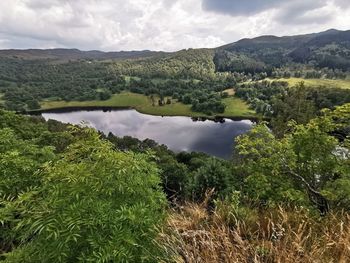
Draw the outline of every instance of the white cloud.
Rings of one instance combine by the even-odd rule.
[[[262,5],[260,9],[256,6],[251,13],[243,1],[232,1],[231,10],[220,11],[225,0],[218,1],[215,10],[210,10],[210,5],[203,9],[202,0],[54,0],[1,0],[0,7],[0,48],[46,48],[61,47],[86,49],[119,50],[139,50],[146,49],[171,51],[184,48],[213,47],[232,42],[244,37],[252,37],[264,34],[286,35],[321,31],[330,28],[347,29],[350,24],[350,13],[346,0],[299,0],[281,1],[269,0],[272,5]],[[234,3],[240,5],[240,13],[236,15]]]

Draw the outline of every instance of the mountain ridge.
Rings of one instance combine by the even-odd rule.
[[[0,58],[6,58],[30,60],[40,60],[44,59],[49,60],[63,61],[92,60],[131,60],[148,59],[161,60],[165,58],[175,58],[179,56],[186,60],[195,60],[210,49],[212,57],[210,61],[214,62],[216,71],[223,72],[225,71],[251,73],[270,72],[275,68],[293,64],[310,64],[315,67],[321,68],[326,67],[346,71],[350,71],[350,30],[343,31],[334,29],[330,29],[317,33],[289,36],[281,36],[265,35],[252,38],[244,38],[232,43],[214,48],[192,48],[171,52],[145,50],[137,51],[111,51],[107,52],[96,50],[82,51],[78,49],[66,49],[62,48],[50,49],[30,49],[22,50],[14,49],[0,50]]]
[[[95,49],[93,50],[81,50],[77,48],[55,48],[49,49],[30,48],[26,49],[0,49],[0,57],[8,56],[12,56],[30,54],[34,57],[36,55],[40,57],[40,53],[47,56],[49,58],[53,58],[62,57],[67,58],[70,53],[73,59],[78,58],[104,59],[123,58],[128,57],[133,58],[144,57],[148,57],[161,54],[170,54],[185,50],[180,50],[172,52],[160,51],[155,51],[146,49],[144,50],[133,50],[111,51],[103,51]],[[263,35],[251,38],[243,38],[233,42],[224,45],[208,49],[220,50],[229,48],[229,47],[243,43],[254,41],[258,41],[281,40],[286,39],[290,40],[304,38],[311,38],[315,36],[332,35],[344,32],[350,33],[350,30],[345,30],[330,29],[317,33],[313,33],[297,35],[287,35],[283,36],[269,35]],[[207,49],[205,48],[187,48],[190,49]]]

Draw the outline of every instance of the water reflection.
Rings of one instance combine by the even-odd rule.
[[[161,144],[165,144],[172,150],[177,152],[182,151],[195,151],[204,152],[219,157],[227,159],[231,157],[232,153],[234,138],[250,129],[252,123],[246,120],[240,121],[234,121],[227,119],[223,122],[216,122],[207,120],[203,121],[194,121],[188,117],[165,117],[142,114],[134,110],[115,110],[105,112],[101,110],[93,111],[77,111],[58,113],[44,113],[42,114],[45,119],[53,119],[67,123],[78,124],[83,121],[88,122],[89,125],[107,134],[111,132],[116,135],[121,136],[127,135],[138,138],[142,140],[148,138],[152,139]]]

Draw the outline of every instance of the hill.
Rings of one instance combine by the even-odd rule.
[[[256,72],[269,71],[274,67],[280,67],[290,63],[312,64],[313,66],[322,68],[326,67],[334,69],[350,70],[350,31],[341,31],[333,29],[322,32],[304,35],[277,37],[275,36],[262,36],[250,39],[243,39],[233,43],[217,48],[214,60],[218,71],[241,71],[254,73]]]
[[[187,54],[190,59],[196,60],[194,54],[200,57],[208,55],[208,50],[210,50],[210,58],[215,64],[216,71],[231,71],[248,73],[271,72],[274,67],[280,67],[292,64],[311,65],[312,67],[337,69],[345,71],[350,70],[350,30],[344,31],[331,29],[324,32],[292,36],[285,36],[279,37],[271,35],[261,36],[249,39],[246,38],[223,46],[212,49],[188,49],[175,52],[149,51],[151,50],[135,51],[106,52],[95,50],[87,51],[83,51],[76,49],[54,49],[0,50],[0,59],[5,58],[33,60],[42,59],[55,60],[72,61],[85,59],[90,60],[131,60],[138,59],[153,58],[152,64],[156,64],[166,58],[186,58]],[[203,67],[209,66],[202,61],[198,61]]]
[[[106,52],[95,50],[87,51],[83,51],[76,49],[64,49],[58,48],[56,49],[37,49],[15,50],[17,49],[0,50],[0,58],[15,58],[32,60],[41,59],[69,60],[92,59],[98,60],[119,59],[133,59],[149,57],[159,55],[166,54],[166,52],[151,51],[147,50],[139,51],[128,51],[110,52]]]

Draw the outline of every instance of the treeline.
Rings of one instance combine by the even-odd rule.
[[[271,118],[271,125],[276,134],[283,135],[288,128],[288,123],[290,120],[294,120],[301,124],[305,124],[311,119],[320,114],[322,110],[326,108],[331,109],[346,103],[350,103],[350,90],[346,89],[327,87],[322,86],[316,87],[306,87],[302,81],[294,87],[288,87],[287,82],[275,81],[259,81],[250,83],[238,85],[236,89],[236,95],[249,103],[254,110],[266,117]]]
[[[323,78],[330,79],[345,79],[348,75],[346,71],[345,72],[341,70],[337,69],[326,68],[322,68],[318,70],[316,69],[307,69],[307,68],[296,65],[288,67],[276,68],[272,71],[271,76],[273,78],[288,78],[292,77],[310,79],[319,79]]]
[[[160,106],[171,103],[171,100],[166,97],[171,97],[172,99],[185,104],[191,104],[191,110],[198,112],[202,112],[210,115],[213,113],[223,113],[225,109],[225,106],[221,99],[228,96],[224,91],[229,88],[232,88],[233,84],[240,80],[242,77],[238,75],[234,75],[220,79],[208,81],[198,81],[174,80],[163,80],[159,79],[155,80],[149,79],[132,79],[129,85],[130,86],[129,90],[135,93],[143,94],[148,96],[152,99],[154,104],[159,104]],[[159,100],[155,102],[154,95],[159,95]]]
[[[182,50],[166,56],[135,60],[118,61],[110,64],[109,70],[118,75],[138,76],[146,78],[157,78],[166,79],[170,78],[181,79],[188,79],[211,80],[216,78],[215,67],[213,60],[214,50],[208,49],[189,49],[187,50]]]
[[[272,67],[267,65],[261,61],[256,60],[244,54],[236,53],[223,50],[224,51],[219,51],[215,53],[214,60],[215,66],[217,71],[222,72],[236,72],[248,74],[252,74],[253,75],[257,73],[265,72],[269,75],[271,75]]]
[[[97,62],[91,63],[85,61],[62,63],[57,64],[50,60],[46,61],[35,61],[29,60],[7,59],[0,59],[0,93],[4,93],[5,107],[12,110],[34,109],[39,108],[39,101],[46,99],[71,101],[69,100],[101,100],[108,99],[112,93],[116,93],[125,88],[125,81],[123,77],[109,74],[104,63]]]

